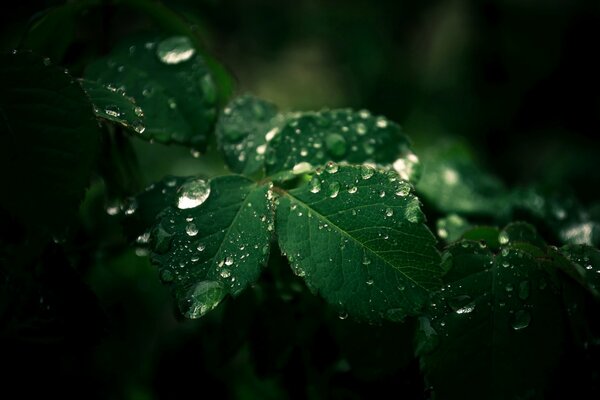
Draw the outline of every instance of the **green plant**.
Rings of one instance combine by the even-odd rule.
[[[0,56],[0,170],[6,190],[0,200],[0,210],[7,223],[0,254],[6,279],[2,281],[6,319],[16,298],[12,286],[43,266],[47,252],[56,252],[63,263],[77,262],[107,245],[102,218],[78,208],[93,176],[98,192],[88,191],[84,205],[105,196],[108,213],[118,220],[125,238],[143,255],[148,253],[163,283],[169,288],[182,315],[198,319],[218,307],[227,296],[237,297],[261,283],[263,269],[269,272],[263,296],[300,296],[302,281],[330,307],[326,310],[350,321],[330,322],[343,348],[343,329],[372,329],[384,337],[381,343],[366,342],[374,350],[401,337],[403,358],[416,353],[424,378],[438,398],[542,398],[549,393],[565,359],[584,360],[598,341],[592,315],[597,309],[600,268],[600,222],[595,209],[585,210],[574,199],[548,196],[534,188],[507,189],[496,177],[482,170],[467,146],[456,140],[433,143],[417,155],[399,125],[365,110],[279,111],[276,105],[249,95],[231,97],[231,80],[223,68],[203,52],[195,32],[160,5],[138,1],[114,2],[135,9],[156,21],[162,32],[134,36],[113,47],[109,55],[80,59],[73,74],[25,49]],[[144,188],[131,139],[190,147],[193,154],[211,161],[211,170],[184,177],[167,177]],[[57,7],[33,24],[22,45],[62,60],[71,39],[57,38],[46,43],[48,30],[65,20],[74,25],[81,7],[100,7],[93,1]],[[384,355],[363,363],[359,353],[353,367],[386,371]],[[74,234],[87,224],[95,234],[81,239]]]

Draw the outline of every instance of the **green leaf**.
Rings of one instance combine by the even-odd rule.
[[[267,176],[281,171],[290,170],[301,163],[307,163],[315,166],[324,164],[328,161],[345,161],[356,164],[369,163],[387,165],[392,165],[402,179],[412,180],[417,178],[420,166],[418,159],[411,151],[409,140],[403,133],[399,125],[383,117],[374,117],[367,111],[355,111],[347,109],[303,113],[288,116],[288,121],[283,127],[272,132],[267,139],[268,143],[265,158]]]
[[[421,329],[417,350],[426,379],[433,387],[435,398],[488,399],[542,398],[551,380],[552,373],[559,365],[563,349],[565,323],[559,284],[554,273],[556,269],[548,258],[542,258],[510,242],[505,244],[497,255],[475,242],[465,240],[451,245],[443,256],[451,265],[450,272],[444,277],[445,289],[433,296],[428,318],[421,319]],[[514,235],[522,226],[516,226],[511,229]],[[526,231],[520,235],[523,239],[530,232]]]
[[[160,40],[149,38],[123,42],[113,50],[110,56],[92,63],[86,70],[85,78],[124,91],[135,98],[137,104],[144,110],[146,127],[139,136],[148,140],[153,140],[163,143],[177,143],[204,150],[216,117],[216,87],[212,77],[203,59],[197,52],[188,38],[181,36],[176,36]]]
[[[314,175],[311,181],[289,192],[281,191],[276,214],[278,239],[281,249],[287,256],[296,274],[302,276],[312,290],[319,293],[331,304],[356,318],[375,321],[383,319],[400,320],[407,315],[414,315],[427,300],[428,291],[438,288],[441,271],[439,254],[435,247],[435,238],[425,225],[418,198],[410,193],[410,183],[396,179],[398,175],[364,166],[340,166],[329,162],[325,172]]]
[[[229,103],[219,118],[216,129],[217,140],[220,148],[224,153],[227,164],[233,171],[249,175],[255,173],[263,168],[267,141],[266,137],[268,133],[279,126],[284,122],[284,118],[277,112],[277,108],[273,104],[249,95],[245,95],[236,98]]]
[[[32,22],[20,43],[20,48],[29,49],[35,52],[49,57],[56,62],[62,61],[69,47],[75,38],[77,23],[82,13],[91,7],[99,4],[100,0],[82,0],[74,2],[68,2],[59,6],[53,7],[45,11],[37,18]]]
[[[422,176],[416,187],[418,193],[437,210],[443,213],[455,213],[473,215],[498,216],[504,214],[508,208],[509,203],[505,195],[503,186],[500,181],[482,170],[461,143],[438,144],[423,153],[421,158],[423,167]]]
[[[118,90],[113,87],[106,86],[97,82],[81,79],[80,82],[83,88],[89,97],[94,107],[94,111],[97,117],[114,122],[139,134],[144,133],[145,127],[143,119],[144,115],[142,108],[138,106],[133,98],[128,96],[125,92]]]
[[[577,273],[582,279],[575,279],[589,290],[591,294],[597,298],[600,298],[600,250],[586,245],[566,245],[559,250],[567,259],[573,263],[577,271]]]
[[[16,52],[12,54],[0,54],[0,154],[0,171],[4,189],[0,201],[0,207],[5,209],[24,223],[38,230],[62,231],[68,226],[77,212],[77,208],[84,195],[99,143],[99,131],[92,106],[78,83],[63,70],[49,64],[46,60],[27,52]]]
[[[172,288],[182,313],[190,318],[198,318],[217,306],[227,293],[235,295],[258,278],[261,268],[267,261],[273,224],[269,190],[267,186],[258,186],[253,182],[241,176],[225,176],[216,178],[209,182],[198,178],[187,182],[179,188],[176,202],[161,213],[159,222],[153,230],[151,241],[153,262],[158,264],[161,279]]]

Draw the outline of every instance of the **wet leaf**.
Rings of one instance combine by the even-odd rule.
[[[491,399],[522,398],[544,398],[551,381],[552,372],[559,366],[564,346],[565,323],[559,282],[550,258],[539,258],[537,253],[528,250],[539,248],[532,242],[529,248],[514,246],[524,242],[505,242],[497,255],[473,241],[464,240],[449,246],[443,257],[452,265],[444,278],[444,288],[432,297],[428,317],[423,317],[417,350],[426,379],[432,385],[436,398]],[[520,224],[502,230],[525,241],[530,232]]]
[[[142,134],[145,130],[144,115],[142,108],[138,106],[133,98],[128,96],[125,92],[118,90],[113,87],[110,88],[97,82],[82,79],[80,82],[83,88],[89,97],[94,107],[94,111],[97,117],[103,119],[114,122],[138,134]]]
[[[198,178],[189,180],[179,187],[176,201],[161,213],[159,222],[151,232],[152,261],[159,266],[160,279],[172,288],[181,312],[189,318],[198,318],[215,308],[227,294],[236,295],[258,278],[261,268],[267,262],[271,233],[273,226],[268,186],[257,186],[254,182],[239,176],[223,176],[209,181]]]
[[[173,36],[161,40],[154,37],[126,41],[114,48],[110,56],[96,61],[87,67],[85,74],[86,79],[98,82],[111,88],[122,90],[134,98],[136,102],[144,111],[146,127],[142,132],[138,131],[139,137],[164,143],[174,143],[186,145],[203,150],[216,118],[217,89],[208,68],[190,40],[183,36]]]
[[[417,312],[427,299],[428,291],[438,287],[441,272],[439,255],[435,247],[436,240],[425,225],[418,198],[410,193],[410,185],[395,175],[361,166],[339,166],[330,162],[323,172],[315,174],[309,182],[289,192],[281,191],[277,211],[277,234],[281,249],[286,254],[295,273],[303,278],[311,289],[321,295],[331,304],[342,312],[359,319],[377,321],[383,319],[398,321]]]

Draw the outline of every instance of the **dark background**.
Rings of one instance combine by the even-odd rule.
[[[511,186],[537,183],[559,191],[572,191],[586,206],[598,200],[600,191],[600,56],[600,3],[596,1],[549,0],[413,1],[222,1],[166,1],[196,26],[210,50],[235,75],[239,93],[249,91],[275,102],[283,109],[312,109],[340,107],[365,108],[401,123],[418,150],[450,136],[464,136],[483,165]],[[296,288],[294,278],[288,276],[290,297],[269,294],[270,271],[265,278],[265,285],[229,302],[203,321],[179,321],[152,265],[120,245],[118,228],[109,220],[99,226],[89,221],[100,206],[92,194],[103,189],[93,185],[82,212],[86,235],[79,238],[82,243],[95,243],[103,251],[74,257],[49,248],[47,257],[58,270],[39,269],[40,286],[21,296],[36,299],[23,305],[19,315],[36,315],[13,330],[5,329],[0,361],[9,372],[0,381],[16,383],[22,392],[45,389],[91,397],[137,399],[174,398],[190,391],[200,398],[214,390],[229,398],[301,398],[319,396],[347,398],[376,395],[378,390],[397,390],[412,398],[425,397],[417,364],[402,348],[395,349],[401,365],[378,374],[350,368],[335,325],[319,300]],[[115,8],[109,12],[87,14],[63,63],[76,73],[82,69],[79,61],[106,52],[110,45],[134,30],[147,28],[148,21]],[[162,148],[134,142],[147,181],[169,174],[181,175],[216,168],[178,148]],[[2,51],[17,46],[31,16],[59,2],[20,1],[0,12],[0,44]],[[47,311],[40,311],[40,296],[51,303]],[[392,336],[410,342],[407,332],[394,332]],[[388,334],[385,329],[364,333],[365,337]],[[73,272],[66,264],[77,266]]]

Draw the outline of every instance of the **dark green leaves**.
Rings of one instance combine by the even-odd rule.
[[[97,82],[86,80],[80,80],[81,84],[92,102],[97,117],[114,122],[139,134],[143,133],[145,129],[143,120],[144,114],[142,108],[137,106],[134,99],[126,95],[126,93],[111,86],[105,86]]]
[[[161,220],[152,233],[152,260],[159,265],[161,279],[172,287],[182,313],[191,318],[197,318],[216,307],[227,294],[237,295],[242,289],[256,280],[268,256],[271,233],[273,229],[272,212],[268,198],[270,194],[267,186],[259,186],[245,178],[238,176],[226,176],[207,181],[200,179],[189,180],[179,188],[176,202],[162,212]]]
[[[538,240],[524,224],[508,226],[500,235],[501,250],[496,255],[480,242],[464,241],[453,244],[444,254],[444,258],[450,265],[450,270],[444,278],[444,289],[434,296],[430,308],[430,319],[423,319],[421,337],[418,351],[421,358],[421,366],[437,398],[488,399],[543,398],[550,381],[550,374],[558,365],[562,354],[565,322],[556,270],[545,247],[537,247]]]
[[[0,156],[0,168],[4,190],[0,200],[0,206],[23,222],[37,230],[63,230],[71,221],[83,196],[95,158],[99,137],[98,128],[91,105],[78,83],[62,69],[49,65],[49,61],[28,53],[0,54]]]
[[[276,224],[280,247],[287,256],[296,274],[303,277],[311,289],[319,293],[342,312],[364,320],[400,320],[407,315],[414,315],[427,300],[428,290],[439,288],[439,277],[441,273],[439,255],[435,247],[435,238],[423,223],[424,219],[418,199],[410,193],[410,184],[397,179],[395,172],[388,173],[365,166],[340,166],[330,162],[325,170],[297,189],[280,193]]]
[[[176,36],[161,40],[151,39],[126,42],[115,48],[109,57],[96,61],[87,68],[85,77],[111,87],[125,91],[128,95],[134,97],[137,103],[144,111],[146,119],[146,127],[139,137],[164,143],[175,143],[188,145],[195,148],[204,149],[209,134],[213,126],[216,115],[215,107],[218,89],[206,65],[188,38],[183,36]]]
[[[407,137],[403,134],[399,125],[383,117],[374,117],[367,111],[356,112],[348,109],[305,113],[289,116],[287,123],[280,129],[272,132],[267,139],[268,143],[265,156],[267,176],[278,172],[293,169],[297,164],[306,162],[312,165],[321,165],[328,161],[345,161],[358,164],[368,162],[378,164],[393,164],[403,179],[412,178],[416,171],[418,160],[411,151]]]

